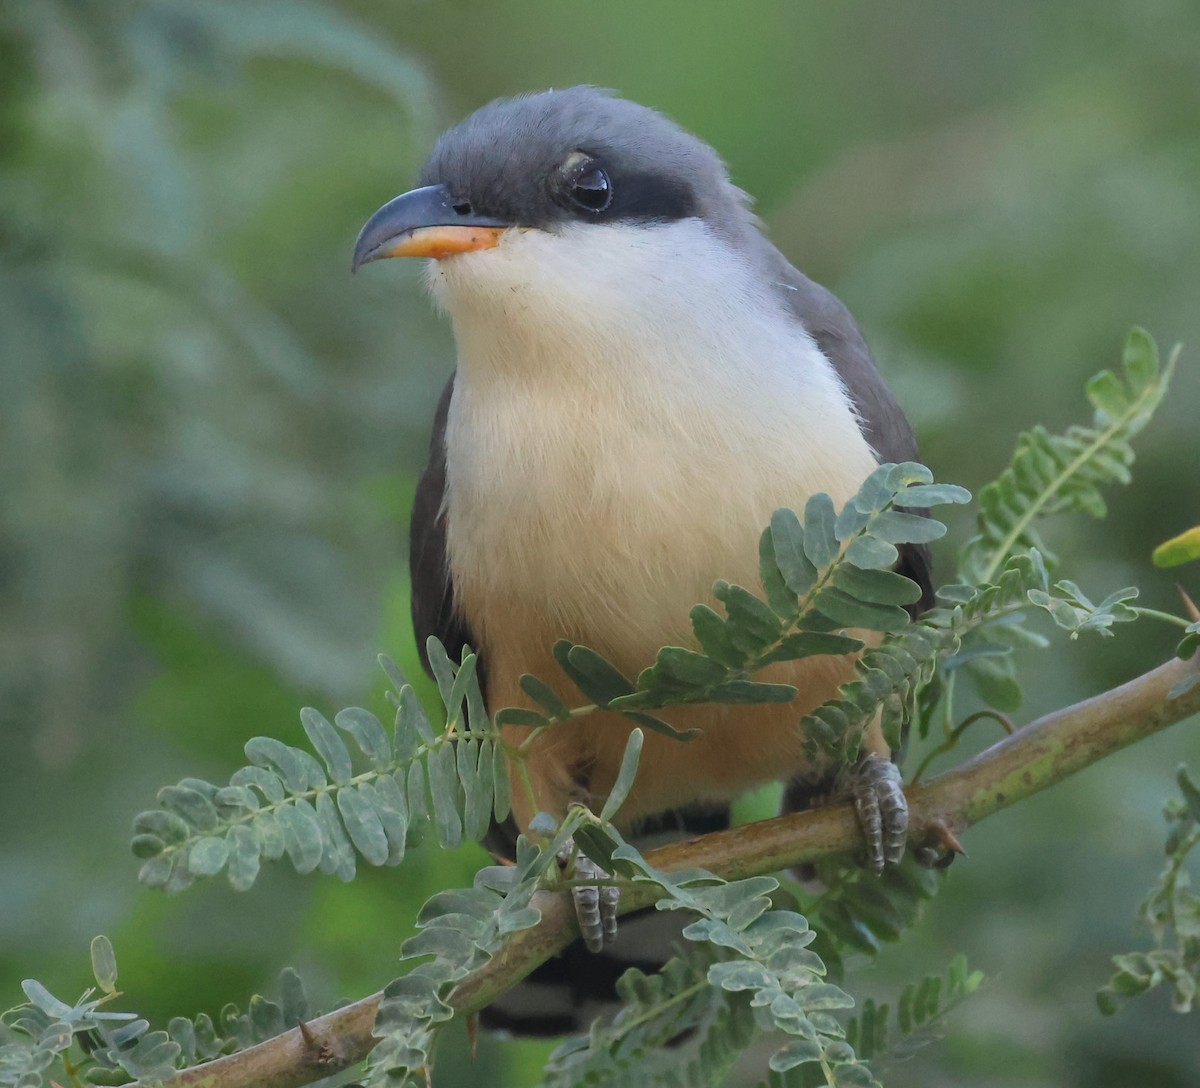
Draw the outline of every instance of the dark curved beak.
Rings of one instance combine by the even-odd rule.
[[[468,203],[456,199],[444,185],[439,184],[416,189],[396,197],[379,209],[364,225],[357,238],[352,263],[352,273],[362,265],[379,259],[404,256],[442,258],[450,255],[495,247],[502,233],[513,225],[502,220],[475,214]]]

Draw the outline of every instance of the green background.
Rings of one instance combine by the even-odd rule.
[[[273,868],[244,896],[215,881],[173,900],[137,887],[128,826],[159,786],[191,774],[223,781],[255,733],[299,742],[298,707],[382,706],[374,655],[385,650],[416,672],[407,615],[405,516],[436,393],[453,361],[451,338],[422,295],[414,262],[387,262],[351,279],[348,259],[358,227],[379,204],[409,186],[438,131],[496,95],[593,81],[663,110],[719,148],[788,257],[847,301],[915,423],[936,476],[976,488],[1003,467],[1019,428],[1081,419],[1084,378],[1115,360],[1127,327],[1142,323],[1164,344],[1200,344],[1200,12],[1185,0],[1127,0],[1103,4],[868,2],[407,2],[5,0],[0,9],[0,661],[0,1003],[17,1003],[20,979],[32,975],[69,997],[88,982],[86,943],[98,931],[113,937],[130,1006],[156,1020],[242,1002],[293,963],[320,1004],[369,992],[386,982],[416,907],[433,889],[469,880],[479,854],[421,855],[401,870],[364,871],[352,886]],[[850,977],[851,991],[883,998],[963,950],[990,980],[943,1028],[946,1038],[884,1073],[890,1086],[1193,1086],[1200,1080],[1200,1032],[1156,994],[1105,1020],[1092,1002],[1113,954],[1134,946],[1133,909],[1161,863],[1160,805],[1181,758],[1200,766],[1193,722],[979,826],[916,932]],[[1109,519],[1057,525],[1052,535],[1072,577],[1096,593],[1139,583],[1146,605],[1178,610],[1173,578],[1149,566],[1152,546],[1200,520],[1200,368],[1189,350],[1162,416],[1139,442],[1136,486],[1113,494]],[[1171,653],[1173,631],[1142,626],[1028,655],[1026,717],[1127,679]],[[478,1066],[447,1046],[434,1083],[533,1084],[544,1048],[487,1044]]]

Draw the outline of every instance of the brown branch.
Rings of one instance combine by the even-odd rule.
[[[1172,689],[1200,675],[1200,654],[1190,662],[1174,660],[1122,686],[1036,720],[955,769],[907,791],[910,808],[910,840],[914,845],[941,842],[988,816],[1062,780],[1102,758],[1200,711],[1200,682],[1172,697]],[[162,1088],[296,1088],[362,1061],[374,1045],[372,1032],[379,992],[249,1049],[182,1072],[165,1082]],[[855,849],[861,840],[858,825],[848,804],[811,810],[719,832],[652,851],[646,856],[652,865],[667,871],[700,866],[730,880],[780,871],[791,866]],[[534,900],[543,915],[538,926],[516,933],[498,956],[459,983],[447,1000],[464,1015],[478,1011],[577,937],[574,914],[566,895],[543,893]],[[645,906],[659,897],[654,887],[634,887],[622,892],[622,913]]]

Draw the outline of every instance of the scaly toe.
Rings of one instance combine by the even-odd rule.
[[[619,889],[613,886],[581,885],[571,889],[582,940],[590,952],[597,953],[616,940],[619,903]],[[568,841],[558,854],[559,864],[565,867],[573,862],[572,878],[577,879],[607,880],[610,875],[584,855],[576,852],[573,842]]]
[[[903,858],[907,841],[908,809],[898,768],[890,761],[872,753],[865,756],[853,772],[851,790],[855,808],[866,842],[866,867],[877,873],[881,872],[886,864],[898,864]]]

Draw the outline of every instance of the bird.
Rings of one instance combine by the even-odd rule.
[[[425,284],[453,327],[458,361],[435,410],[429,460],[417,487],[409,533],[413,623],[419,645],[436,635],[454,659],[469,644],[477,653],[487,709],[533,706],[518,682],[528,672],[554,685],[553,645],[563,637],[596,650],[629,676],[652,664],[660,646],[693,644],[688,610],[711,599],[714,580],[756,585],[759,535],[777,507],[799,508],[821,491],[841,505],[879,464],[919,459],[914,433],[847,309],[833,294],[794,268],[770,240],[715,149],[656,110],[590,85],[498,98],[439,137],[413,189],[387,202],[364,224],[355,246],[352,268],[390,257],[429,257]],[[762,783],[783,781],[785,808],[804,807],[837,770],[813,761],[800,722],[852,676],[852,658],[824,656],[771,666],[762,678],[798,688],[794,702],[761,706],[689,706],[660,712],[675,728],[701,731],[689,744],[647,732],[636,779],[619,813],[623,828],[668,828],[678,812],[722,821],[733,798]],[[600,806],[613,786],[633,723],[619,714],[602,711],[539,736],[525,764],[532,790],[512,789],[514,830],[525,831],[539,810],[560,819],[574,802]],[[903,854],[906,811],[898,774],[879,729],[870,732],[854,789],[874,869]],[[903,546],[896,568],[921,586],[919,609],[932,604],[932,564],[924,546]],[[530,727],[506,725],[507,740],[522,741]],[[585,933],[596,948],[612,933]]]

